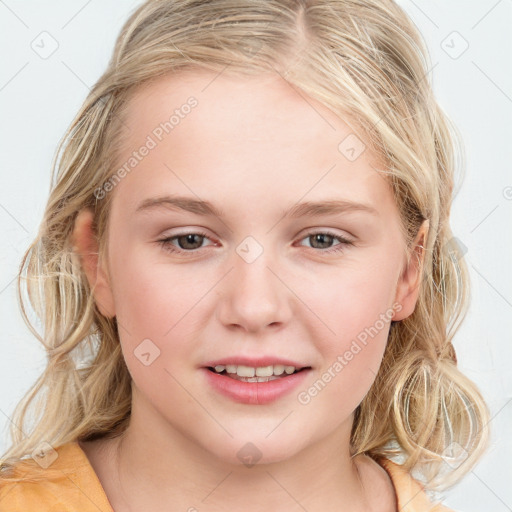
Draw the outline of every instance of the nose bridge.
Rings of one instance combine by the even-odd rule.
[[[279,266],[275,253],[270,248],[266,247],[252,236],[247,236],[236,248],[231,261],[233,266],[222,301],[220,309],[220,319],[227,326],[235,324],[249,331],[258,331],[271,324],[282,323],[288,319],[289,313],[288,289],[275,274]]]

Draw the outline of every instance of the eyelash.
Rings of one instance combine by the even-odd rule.
[[[348,246],[354,246],[353,242],[339,235],[337,235],[327,230],[323,231],[313,231],[308,233],[300,240],[303,240],[312,236],[320,234],[331,236],[340,243],[334,246],[334,248],[324,249],[320,249],[310,248],[317,251],[330,254],[341,252]],[[188,235],[198,235],[208,239],[208,235],[203,232],[199,231],[197,232],[191,232],[183,233],[162,239],[157,241],[164,250],[170,253],[186,254],[187,253],[195,253],[200,249],[186,250],[176,248],[171,242],[180,237]]]

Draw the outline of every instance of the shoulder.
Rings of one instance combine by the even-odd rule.
[[[50,449],[42,463],[32,458],[18,461],[9,477],[20,479],[19,481],[8,481],[0,476],[0,510],[11,512],[25,512],[29,511],[48,512],[75,512],[79,510],[83,512],[113,512],[98,483],[84,453],[76,442],[62,445],[54,449]]]
[[[394,486],[398,503],[398,509],[402,512],[454,512],[440,503],[433,503],[428,497],[422,485],[407,471],[400,465],[386,458],[377,459],[378,464],[384,468],[388,474]]]

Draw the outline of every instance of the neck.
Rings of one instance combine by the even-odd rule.
[[[168,510],[171,505],[174,510],[206,510],[210,511],[231,510],[260,511],[266,508],[273,510],[343,511],[348,512],[370,510],[357,465],[349,451],[350,432],[353,416],[329,435],[315,442],[305,439],[305,446],[290,457],[268,463],[260,463],[250,466],[239,461],[235,463],[220,457],[207,447],[201,446],[184,432],[172,427],[150,408],[139,402],[132,410],[130,425],[121,437],[109,440],[106,457],[110,462],[103,481],[106,493],[116,511],[147,510]]]

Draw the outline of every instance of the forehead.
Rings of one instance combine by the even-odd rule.
[[[125,121],[131,130],[126,141],[137,144],[142,136],[149,134],[166,139],[160,142],[180,148],[200,143],[203,151],[214,149],[236,151],[238,147],[244,150],[268,147],[278,151],[304,155],[314,153],[319,157],[318,148],[331,160],[333,151],[337,159],[341,155],[339,145],[349,134],[356,141],[356,135],[350,126],[326,107],[274,73],[251,76],[234,75],[224,71],[219,74],[205,69],[194,69],[166,75],[150,82],[134,92],[126,110]],[[358,135],[358,144],[363,144]]]
[[[345,121],[321,104],[274,73],[255,76],[243,76],[197,69],[163,76],[139,88],[130,98],[123,119],[128,128],[122,143],[119,166],[126,163],[134,151],[150,142],[152,148],[119,187],[138,196],[162,193],[161,186],[169,186],[169,193],[179,186],[181,193],[193,191],[202,197],[215,195],[220,198],[230,190],[256,200],[269,197],[269,191],[275,197],[288,191],[290,201],[296,201],[307,192],[309,201],[327,191],[349,191],[351,198],[368,202],[383,201],[388,184],[374,170],[382,167],[382,163]],[[351,145],[358,151],[364,149],[358,158],[347,158],[346,148]]]

